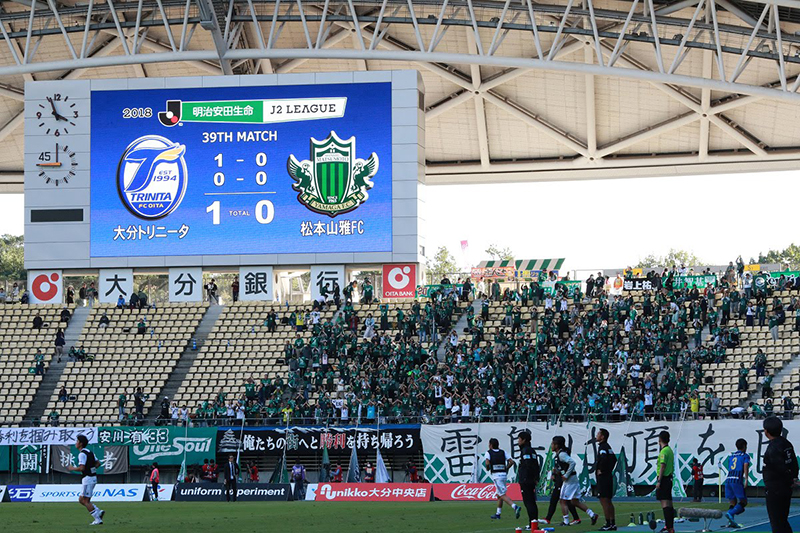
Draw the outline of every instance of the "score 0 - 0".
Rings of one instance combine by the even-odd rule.
[[[269,224],[274,218],[274,204],[268,200],[261,200],[255,204],[254,212],[256,220],[261,224]],[[221,223],[221,202],[217,200],[207,206],[206,212],[212,214],[212,222],[215,226]],[[218,192],[206,193],[206,195],[246,195],[275,194],[275,191],[256,191],[254,192]],[[226,176],[222,170],[218,170],[213,177],[213,182],[216,187],[222,187],[226,181]],[[267,185],[267,174],[265,170],[259,170],[255,176],[256,185],[263,186]],[[256,166],[263,168],[267,163],[267,154],[258,151],[255,158]],[[230,209],[228,213],[231,217],[250,216],[250,211],[243,209]],[[223,167],[223,153],[218,153],[214,158],[218,169]],[[235,177],[236,182],[245,181],[245,177]],[[245,159],[237,158],[236,163],[243,163]]]

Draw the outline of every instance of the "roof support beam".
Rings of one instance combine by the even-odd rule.
[[[486,168],[490,164],[489,145],[485,110],[483,96],[475,90],[473,99],[474,103],[476,116],[477,133],[481,165]],[[470,54],[478,54],[478,48],[474,33],[472,29],[466,28],[467,47]],[[476,89],[481,85],[480,65],[471,65],[470,69],[473,88]]]

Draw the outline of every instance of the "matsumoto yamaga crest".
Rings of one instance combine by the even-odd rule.
[[[354,210],[368,199],[368,190],[374,187],[371,178],[377,173],[379,164],[378,156],[373,152],[367,160],[355,158],[356,141],[354,136],[345,141],[339,138],[333,130],[329,137],[321,142],[311,137],[310,160],[298,161],[292,154],[287,161],[288,174],[297,182],[292,187],[299,192],[298,200],[312,211],[332,217]]]

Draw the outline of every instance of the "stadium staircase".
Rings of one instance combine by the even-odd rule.
[[[464,331],[467,327],[467,309],[465,306],[456,324],[452,327],[457,333],[460,339],[464,336]],[[447,342],[440,338],[437,353],[437,358],[440,363],[444,363],[445,361]],[[474,300],[470,305],[472,306],[476,316],[480,315],[481,300]]]
[[[147,415],[147,420],[155,421],[160,413],[160,399],[166,396],[172,401],[177,393],[180,386],[191,369],[201,348],[205,343],[216,322],[225,309],[224,305],[216,305],[208,307],[193,336],[193,341],[188,344],[182,353],[178,362],[159,394],[155,395],[155,400]],[[196,350],[194,345],[196,342]]]
[[[776,411],[782,410],[781,397],[784,394],[792,396],[793,400],[797,400],[797,392],[793,389],[799,385],[798,377],[800,374],[800,354],[795,353],[790,361],[777,370],[770,369],[774,375],[772,384],[773,394],[772,398]],[[750,394],[743,401],[740,406],[746,408],[751,402],[758,403],[762,400],[762,384],[758,381],[755,391]]]
[[[47,415],[48,402],[56,388],[67,365],[67,353],[72,346],[78,346],[79,338],[91,311],[91,307],[76,307],[73,311],[72,317],[65,331],[65,337],[64,356],[60,359],[54,357],[38,388],[25,417],[25,420],[38,421]]]

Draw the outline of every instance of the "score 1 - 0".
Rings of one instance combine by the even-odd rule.
[[[269,224],[274,218],[274,204],[268,200],[262,200],[256,203],[254,211],[256,220],[261,224]],[[212,213],[212,224],[219,225],[221,221],[221,202],[218,200],[207,206],[206,213]],[[224,185],[226,177],[222,171],[216,171],[213,177],[214,186],[220,187]],[[267,181],[267,173],[261,170],[256,173],[255,180],[257,185],[262,186],[266,185]],[[256,153],[256,165],[263,168],[267,163],[267,155],[262,152]],[[220,153],[214,157],[218,168],[221,168],[223,164],[223,155]],[[227,194],[235,195],[242,194],[261,194],[259,193],[240,193],[232,192]],[[232,210],[231,215],[238,216],[245,213],[236,212],[236,215]],[[244,181],[244,178],[238,177],[235,181]],[[244,162],[244,159],[237,159],[236,162]],[[272,194],[265,190],[263,194]]]

